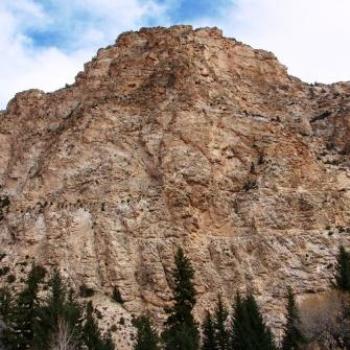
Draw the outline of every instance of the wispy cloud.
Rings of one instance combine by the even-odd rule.
[[[151,22],[155,19],[164,19],[166,11],[166,4],[157,3],[155,0],[63,0],[59,1],[49,0],[31,0],[41,3],[47,15],[52,19],[52,23],[45,28],[39,28],[36,32],[32,31],[31,36],[35,38],[40,37],[36,44],[40,45],[45,34],[46,33],[59,37],[60,41],[55,44],[64,49],[72,49],[83,48],[113,40],[121,31],[131,29]]]
[[[47,91],[51,91],[72,82],[76,74],[95,52],[98,48],[113,43],[120,32],[150,25],[167,25],[183,22],[199,26],[217,26],[222,28],[226,36],[234,37],[255,47],[273,51],[283,63],[289,67],[289,72],[307,81],[333,82],[340,80],[350,80],[350,56],[348,15],[350,11],[350,0],[219,0],[215,2],[207,0],[9,0],[0,0],[0,108],[5,106],[7,102],[16,92],[30,88],[39,88]]]
[[[83,63],[90,59],[99,47],[112,43],[120,32],[146,25],[156,19],[167,23],[166,6],[151,0],[64,0],[59,1],[47,0],[0,0],[0,21],[2,29],[0,33],[0,108],[5,107],[9,99],[13,97],[16,92],[31,88],[39,88],[49,92],[72,82],[76,74],[82,67]]]

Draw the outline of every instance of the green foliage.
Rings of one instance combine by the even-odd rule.
[[[234,311],[231,324],[232,325],[231,336],[231,347],[235,350],[275,350],[276,348],[274,344],[272,334],[269,328],[265,325],[259,308],[253,295],[249,295],[243,299],[237,294],[233,309]]]
[[[237,293],[233,307],[233,313],[231,323],[231,348],[235,350],[248,350],[253,349],[253,344],[251,343],[252,339],[250,338],[251,332],[246,310],[245,309],[244,301],[242,299],[239,293]]]
[[[265,350],[263,349],[269,350],[275,349],[275,345],[274,345],[271,332],[269,328],[265,326],[262,315],[256,302],[254,296],[250,294],[247,297],[245,301],[248,318],[250,326],[253,331],[253,338],[255,341],[255,349]]]
[[[24,286],[23,290],[13,297],[8,287],[0,290],[0,318],[4,325],[4,330],[0,337],[0,343],[4,345],[6,349],[11,350],[17,349],[22,350],[64,349],[85,350],[113,350],[114,346],[110,336],[102,337],[94,318],[92,304],[88,304],[86,315],[83,314],[81,306],[75,301],[73,292],[68,290],[59,273],[55,270],[48,283],[44,281],[45,271],[42,267],[33,265]],[[47,297],[39,299],[38,294],[41,289],[47,291]]]
[[[196,293],[193,285],[194,271],[189,260],[185,255],[182,249],[179,248],[175,256],[175,268],[172,273],[173,280],[174,284],[173,289],[174,301],[174,305],[170,308],[166,310],[168,317],[165,323],[165,328],[162,335],[165,345],[165,350],[194,350],[198,349],[199,343],[199,334],[197,326],[192,314],[192,310],[196,302]]]
[[[292,290],[289,286],[288,291],[287,314],[287,320],[286,324],[284,328],[284,336],[282,341],[282,345],[281,350],[297,350],[301,349],[306,342],[305,338],[300,330],[300,324],[299,313],[295,301],[294,295]]]
[[[214,316],[214,324],[215,332],[216,348],[219,350],[227,350],[229,346],[229,333],[226,327],[226,322],[228,314],[228,312],[223,304],[221,295],[219,295],[217,304]]]
[[[134,325],[137,329],[137,337],[135,345],[133,350],[160,350],[159,341],[159,337],[157,332],[153,326],[149,317],[144,315],[139,317],[134,321]]]
[[[202,345],[201,350],[216,350],[218,349],[216,345],[215,332],[214,323],[211,314],[207,311],[206,317],[203,323],[202,330],[203,334],[202,339]]]
[[[338,289],[349,292],[350,290],[350,255],[345,249],[343,246],[340,246],[337,258],[336,273],[335,280],[336,278],[336,285]]]
[[[43,281],[46,272],[41,266],[33,265],[26,281],[24,289],[20,292],[7,316],[7,324],[8,326],[4,331],[2,335],[2,341],[5,346],[10,349],[15,349],[22,350],[30,348],[32,344],[34,336],[34,326],[39,310],[39,298],[38,300],[39,284]]]
[[[38,316],[35,325],[34,348],[39,349],[44,349],[54,345],[58,347],[57,343],[64,342],[76,348],[76,349],[81,347],[81,327],[82,317],[80,307],[75,301],[72,292],[68,293],[67,289],[62,280],[59,272],[55,270],[49,282],[49,289],[47,301],[39,308]]]
[[[114,346],[109,336],[104,338],[102,337],[97,324],[94,317],[93,312],[93,307],[91,302],[88,302],[86,309],[86,318],[85,323],[83,327],[83,334],[84,342],[88,350],[114,350]]]
[[[4,270],[2,281],[4,287],[0,289],[0,326],[4,327],[0,337],[0,347],[10,350],[72,349],[77,350],[115,350],[110,334],[103,336],[98,327],[97,318],[103,318],[103,314],[95,311],[91,302],[87,303],[85,311],[76,301],[73,292],[67,288],[58,271],[54,271],[48,283],[45,279],[45,271],[42,267],[33,265],[21,290],[10,288],[9,269]],[[173,302],[171,307],[166,309],[167,317],[162,335],[163,345],[148,316],[142,316],[136,319],[134,324],[137,329],[137,337],[134,350],[199,350],[199,330],[192,313],[196,302],[196,294],[194,286],[194,271],[190,261],[180,247],[175,256],[175,267],[172,271],[172,280]],[[336,281],[339,291],[333,291],[341,297],[336,311],[333,297],[329,306],[312,318],[304,318],[307,313],[303,312],[303,333],[298,311],[292,290],[288,288],[287,320],[280,350],[300,350],[306,347],[306,340],[303,334],[326,347],[330,340],[341,347],[350,348],[350,313],[349,308],[350,274],[350,254],[340,246],[337,261]],[[243,298],[237,294],[234,302],[232,316],[227,328],[228,313],[220,295],[213,315],[207,313],[202,329],[203,336],[201,350],[276,350],[271,331],[265,324],[259,308],[253,295],[249,295]],[[124,303],[119,290],[114,287],[112,297],[117,303]],[[83,297],[92,296],[93,290],[83,285],[80,291]],[[119,315],[121,327],[125,324],[124,318]]]
[[[112,299],[116,302],[120,304],[123,304],[124,303],[124,299],[123,301],[119,288],[115,287],[113,289],[112,295]]]
[[[1,320],[6,323],[8,320],[11,314],[12,306],[12,299],[11,294],[8,288],[6,287],[0,289],[0,312]]]
[[[203,336],[202,343],[202,350],[225,350],[229,349],[230,343],[230,335],[228,330],[226,326],[227,316],[228,318],[228,312],[223,303],[221,295],[219,295],[213,318],[208,311],[202,327]]]

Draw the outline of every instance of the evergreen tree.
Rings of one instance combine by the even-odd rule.
[[[12,297],[10,292],[8,288],[6,287],[0,289],[0,319],[5,325],[6,323],[10,317],[13,305],[12,304]]]
[[[228,313],[222,301],[222,299],[221,295],[219,295],[217,304],[214,316],[214,322],[215,334],[216,346],[218,350],[227,350],[229,345],[229,335],[228,331],[226,327],[226,322],[228,314]]]
[[[233,310],[231,322],[231,328],[230,349],[235,350],[253,350],[254,348],[252,341],[252,332],[247,315],[245,303],[238,292],[236,295],[234,304],[232,308]]]
[[[153,326],[149,317],[144,315],[137,318],[134,322],[134,324],[137,329],[137,338],[136,343],[133,350],[160,350],[159,342],[159,338],[157,332]]]
[[[249,324],[249,327],[252,332],[255,349],[264,350],[271,350],[275,349],[275,343],[274,345],[272,334],[270,330],[265,324],[261,313],[254,297],[251,293],[245,299],[246,310]]]
[[[2,342],[7,348],[21,350],[29,349],[32,345],[34,336],[34,324],[38,315],[39,305],[38,293],[40,284],[43,280],[46,272],[41,266],[33,265],[26,281],[24,289],[19,294],[16,300],[9,316],[7,326],[2,335]]]
[[[66,287],[57,271],[54,272],[48,284],[44,286],[48,288],[47,299],[38,299],[39,288],[45,276],[45,271],[41,266],[33,265],[25,283],[23,290],[19,292],[17,296],[13,297],[6,288],[0,290],[0,340],[0,346],[10,350],[41,350],[45,349],[88,350],[114,350],[115,348],[110,335],[102,337],[93,316],[92,304],[88,304],[84,321],[80,305],[75,301],[73,291],[68,292]]]
[[[335,280],[336,278],[336,286],[341,290],[350,292],[350,256],[343,246],[340,246],[337,258],[336,273]]]
[[[6,327],[10,317],[13,305],[12,304],[12,297],[7,287],[5,287],[0,289],[0,349],[4,349],[3,338],[3,333]]]
[[[175,268],[172,273],[174,285],[173,289],[174,299],[174,305],[170,308],[166,310],[168,316],[163,334],[162,334],[166,350],[197,350],[199,345],[199,334],[197,326],[192,314],[192,310],[196,302],[196,293],[193,285],[194,271],[189,260],[185,255],[182,249],[179,248],[175,256]]]
[[[292,289],[288,287],[288,292],[287,315],[287,321],[284,329],[285,331],[284,336],[282,342],[282,350],[297,350],[302,349],[302,347],[306,342],[306,340],[299,328],[299,323],[300,323],[298,310],[295,301],[294,295]]]
[[[202,326],[203,336],[202,346],[201,349],[204,350],[218,350],[217,346],[216,345],[215,333],[214,322],[213,322],[211,314],[207,311],[206,317]]]
[[[231,336],[231,348],[235,350],[274,350],[276,349],[270,329],[264,324],[259,308],[253,295],[249,295],[242,300],[239,294],[237,294],[235,303],[233,308],[234,310],[231,323],[232,327]]]
[[[80,307],[75,301],[72,292],[68,294],[67,289],[61,278],[59,272],[55,270],[49,282],[49,288],[48,297],[46,301],[39,309],[38,316],[35,325],[35,331],[34,344],[37,349],[49,348],[52,344],[56,344],[56,347],[59,347],[57,343],[64,343],[76,349],[81,348],[82,318]]]
[[[86,318],[85,323],[83,328],[83,332],[84,342],[88,350],[113,350],[115,349],[114,345],[109,337],[104,338],[102,337],[94,317],[93,314],[93,307],[91,301],[87,304],[86,311]]]

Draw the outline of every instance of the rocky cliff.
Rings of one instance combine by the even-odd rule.
[[[2,265],[11,267],[18,279],[33,259],[47,266],[57,265],[76,288],[85,285],[95,290],[97,303],[106,309],[118,308],[126,317],[149,309],[159,321],[162,317],[162,308],[170,299],[169,276],[176,246],[183,246],[195,266],[198,296],[197,317],[201,316],[220,292],[229,302],[236,290],[252,291],[267,312],[269,323],[280,325],[286,286],[291,285],[300,298],[329,288],[338,244],[350,246],[350,83],[308,85],[288,74],[272,53],[254,49],[233,39],[223,37],[217,28],[193,30],[190,26],[155,28],[122,34],[112,46],[100,50],[77,76],[74,84],[53,93],[32,90],[18,94],[0,114],[0,232]],[[109,301],[114,286],[118,287],[125,302],[122,308]]]

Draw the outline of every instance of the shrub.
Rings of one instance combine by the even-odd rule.
[[[15,275],[11,274],[9,275],[8,275],[6,279],[7,283],[12,283],[16,281],[16,279]]]

